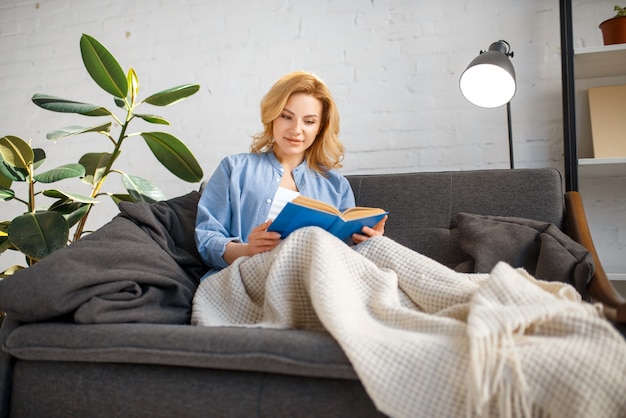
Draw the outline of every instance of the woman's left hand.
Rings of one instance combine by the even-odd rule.
[[[372,237],[376,236],[380,236],[384,235],[384,229],[386,221],[389,217],[387,215],[377,223],[373,228],[365,226],[362,229],[361,234],[352,234],[352,240],[356,245],[367,240]]]

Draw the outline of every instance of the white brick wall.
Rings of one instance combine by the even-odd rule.
[[[559,17],[558,1],[550,0],[486,0],[435,2],[396,0],[273,0],[209,1],[105,0],[97,3],[78,0],[2,0],[0,12],[0,135],[17,135],[48,151],[48,168],[77,160],[86,151],[110,151],[108,143],[95,135],[72,138],[53,144],[44,139],[46,132],[68,125],[95,125],[96,119],[43,111],[29,101],[33,93],[45,93],[113,107],[110,97],[94,84],[83,67],[78,44],[81,33],[89,33],[105,45],[125,69],[132,66],[139,76],[142,96],[183,83],[200,83],[200,93],[170,108],[146,108],[142,110],[163,115],[173,124],[165,129],[182,139],[196,153],[208,177],[223,155],[247,151],[251,135],[260,130],[258,102],[276,78],[289,71],[302,69],[315,72],[330,85],[341,111],[342,137],[347,149],[345,173],[453,170],[508,167],[506,109],[479,109],[465,100],[458,89],[458,79],[470,60],[497,39],[506,39],[512,46],[519,90],[512,103],[516,167],[563,166]],[[193,189],[198,185],[181,183],[159,165],[140,139],[131,140],[117,168],[154,180],[170,198]],[[575,24],[588,26],[577,42],[581,44],[601,45],[597,24],[612,8],[612,1],[575,1],[587,11]],[[116,212],[107,201],[92,217],[93,228],[101,224]],[[107,191],[122,191],[114,177],[104,186]],[[65,188],[86,193],[77,182],[68,182]],[[137,123],[132,130],[160,128]],[[20,211],[3,204],[2,211]]]

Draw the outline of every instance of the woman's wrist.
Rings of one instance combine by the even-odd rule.
[[[230,241],[232,242],[227,243],[226,246],[223,257],[226,262],[230,265],[238,258],[244,256],[250,256],[249,244],[240,242]]]

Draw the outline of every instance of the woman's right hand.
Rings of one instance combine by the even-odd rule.
[[[260,253],[272,250],[281,242],[280,233],[267,231],[267,229],[271,223],[271,221],[266,221],[266,222],[252,229],[252,230],[248,238],[248,243],[234,242],[229,242],[226,247],[223,257],[228,264],[232,264],[237,258],[244,256],[251,256]]]
[[[267,231],[267,229],[273,221],[266,221],[266,222],[252,229],[252,230],[248,238],[248,243],[250,255],[254,255],[260,253],[272,250],[280,243],[280,233]]]

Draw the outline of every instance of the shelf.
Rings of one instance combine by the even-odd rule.
[[[626,176],[626,157],[618,157],[614,158],[580,158],[578,161],[580,173],[589,177],[617,177]]]
[[[576,79],[580,79],[602,77],[608,77],[626,75],[626,44],[613,45],[583,48],[574,51],[575,70],[574,75]]]

